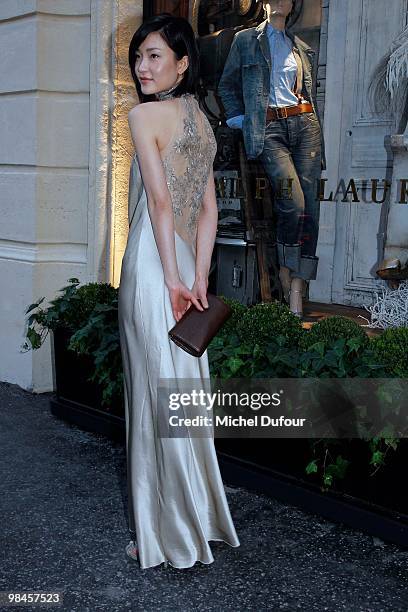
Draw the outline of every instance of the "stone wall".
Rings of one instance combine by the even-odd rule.
[[[127,66],[127,48],[131,35],[142,19],[142,0],[1,0],[0,9],[0,122],[2,129],[0,144],[0,193],[3,221],[0,227],[0,276],[1,280],[0,317],[2,340],[0,347],[0,379],[39,392],[53,389],[50,336],[39,351],[22,353],[20,349],[25,337],[25,311],[28,305],[44,296],[44,304],[53,299],[72,276],[84,283],[94,281],[119,282],[121,257],[127,234],[127,183],[131,148],[126,111],[136,102]]]

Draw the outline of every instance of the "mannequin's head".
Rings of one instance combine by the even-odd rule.
[[[262,0],[263,7],[267,18],[270,20],[271,16],[281,17],[281,18],[285,19],[285,25],[287,24],[294,10],[295,6],[295,0]]]

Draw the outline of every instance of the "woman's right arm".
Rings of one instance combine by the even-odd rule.
[[[148,207],[155,239],[163,268],[165,283],[168,288],[175,318],[179,319],[192,301],[198,309],[203,309],[193,294],[180,280],[177,263],[175,245],[173,212],[171,198],[167,183],[155,133],[159,121],[152,118],[152,108],[147,104],[135,106],[129,113],[128,118],[133,141],[138,158],[144,187],[146,192]]]

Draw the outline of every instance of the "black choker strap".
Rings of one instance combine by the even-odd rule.
[[[171,88],[167,90],[156,93],[155,95],[158,101],[160,101],[173,98],[174,97],[173,93],[177,88],[179,84],[178,82],[176,85]]]

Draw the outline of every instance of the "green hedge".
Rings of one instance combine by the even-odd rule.
[[[314,324],[310,330],[303,329],[299,320],[286,305],[277,302],[260,304],[248,307],[234,300],[221,296],[232,308],[233,314],[208,347],[211,376],[224,378],[239,377],[263,378],[324,377],[385,377],[406,377],[408,373],[408,328],[389,329],[373,339],[369,338],[363,328],[345,317],[333,316]],[[105,405],[120,397],[123,402],[123,378],[117,314],[119,290],[106,283],[90,283],[78,288],[79,280],[69,278],[69,285],[61,289],[62,294],[52,301],[47,309],[41,308],[44,297],[28,307],[26,312],[28,316],[24,350],[39,349],[49,331],[62,326],[73,332],[68,349],[93,356],[95,367],[90,379],[101,385]],[[344,477],[349,465],[348,460],[339,455],[328,462],[324,457],[331,457],[337,440],[313,440],[313,458],[306,466],[306,473],[320,476],[324,487],[332,485],[335,479]],[[397,449],[399,441],[392,438],[376,438],[367,441],[370,453],[370,463],[376,470],[383,464],[388,451]]]
[[[234,311],[227,332],[222,330],[209,346],[210,368],[212,375],[222,378],[245,377],[271,378],[276,377],[387,377],[387,371],[378,355],[370,344],[370,340],[363,328],[353,321],[339,316],[329,317],[313,325],[310,330],[304,329],[296,316],[289,310],[288,306],[277,302],[260,304],[248,307],[229,301]]]
[[[286,340],[288,346],[295,346],[299,343],[302,333],[302,326],[299,318],[294,315],[287,306],[278,302],[260,303],[251,307],[247,307],[238,321],[236,331],[241,341],[250,346],[254,346],[257,344],[262,347],[280,336]]]
[[[408,327],[386,329],[380,336],[375,337],[371,342],[373,350],[377,359],[384,364],[387,375],[399,378],[408,378]]]
[[[355,338],[359,339],[361,346],[368,346],[369,342],[369,338],[362,327],[352,320],[342,316],[335,315],[326,318],[319,321],[312,326],[310,330],[303,334],[302,339],[302,345],[304,349],[308,349],[314,344],[318,342],[324,342],[330,345],[342,338],[347,341],[351,338]]]
[[[64,328],[72,333],[67,349],[79,354],[92,356],[95,367],[88,380],[99,384],[102,390],[102,404],[107,405],[113,402],[123,402],[123,377],[118,322],[118,289],[107,283],[89,283],[78,288],[79,280],[71,277],[68,285],[61,289],[62,294],[53,300],[48,308],[41,308],[44,297],[28,307],[25,314],[29,314],[27,322],[26,340],[22,350],[38,349],[43,343],[49,331]]]

